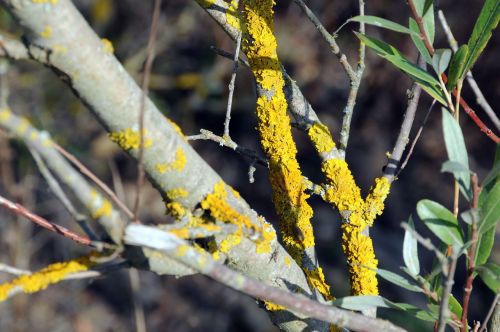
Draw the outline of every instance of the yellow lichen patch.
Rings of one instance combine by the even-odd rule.
[[[113,45],[111,41],[105,38],[102,38],[101,41],[103,45],[103,48],[106,53],[114,53],[114,49]]]
[[[285,256],[284,258],[284,262],[287,267],[290,267],[291,265],[291,260],[289,256]]]
[[[4,122],[8,120],[10,118],[12,114],[11,110],[7,108],[4,108],[0,110],[0,122]]]
[[[217,3],[216,2],[215,0],[214,0],[195,0],[204,8],[209,8]]]
[[[91,195],[91,200],[89,208],[90,209],[92,218],[96,219],[100,218],[104,216],[110,216],[113,208],[110,202],[110,201],[105,198],[95,190],[92,190]]]
[[[238,30],[241,30],[240,25],[240,20],[238,12],[238,6],[239,0],[232,0],[228,7],[226,11],[226,19],[227,23]]]
[[[176,202],[168,202],[170,203],[166,203],[166,208],[168,213],[170,213],[173,217],[178,219],[182,217],[186,214],[186,210],[180,203]]]
[[[43,38],[50,38],[52,35],[52,27],[51,27],[47,25],[44,28],[44,30],[40,32],[40,36]]]
[[[62,54],[66,54],[68,51],[68,50],[67,46],[59,44],[54,44],[56,45],[52,45],[51,48],[54,53]]]
[[[384,202],[388,195],[390,190],[390,183],[387,178],[383,177],[375,179],[375,185],[371,188],[370,192],[365,201],[365,219],[372,223],[376,216],[381,215],[383,211],[384,207]]]
[[[267,301],[264,302],[264,303],[266,310],[271,311],[277,311],[286,310],[286,307],[280,305]]]
[[[317,269],[311,270],[306,269],[304,270],[308,278],[308,282],[310,283],[312,288],[317,289],[323,296],[326,300],[332,300],[333,298],[330,293],[330,288],[328,284],[326,283],[324,275],[322,270],[320,266],[316,268]]]
[[[138,130],[134,130],[130,128],[129,128],[116,132],[112,132],[108,134],[111,140],[116,143],[125,150],[138,149],[140,145],[140,135]],[[144,130],[144,148],[150,147],[153,143],[152,139],[146,137],[147,133],[147,130]]]
[[[249,217],[244,215],[233,209],[233,207],[226,201],[227,195],[226,186],[222,180],[214,185],[214,189],[212,193],[207,195],[201,202],[201,206],[204,210],[209,211],[210,215],[215,219],[223,222],[230,223],[249,229],[254,227]]]
[[[29,121],[25,118],[21,118],[19,122],[19,123],[16,128],[16,132],[20,135],[23,135],[28,129],[31,125]]]
[[[69,274],[88,270],[93,264],[88,257],[78,259],[61,263],[55,263],[50,265],[39,271],[29,275],[23,275],[7,283],[0,285],[0,302],[6,300],[9,296],[10,292],[20,290],[25,293],[34,293],[42,290],[48,287],[49,285],[54,284],[64,279]]]
[[[273,228],[270,224],[266,223],[262,223],[261,233],[262,239],[256,242],[256,253],[259,254],[270,253],[272,249],[272,245],[271,247],[272,241],[276,240],[276,234]]]
[[[242,239],[242,233],[241,229],[225,237],[219,244],[218,248],[219,252],[224,253],[228,253],[233,247],[239,245]]]
[[[33,3],[40,4],[53,4],[53,5],[57,4],[58,0],[32,0]]]
[[[39,136],[39,135],[37,131],[32,131],[29,136],[29,139],[33,141],[37,140]]]
[[[181,228],[179,229],[175,229],[169,230],[169,232],[183,239],[185,239],[189,238],[189,230],[186,228]]]
[[[336,147],[329,130],[328,127],[322,124],[318,123],[314,123],[309,129],[307,133],[316,150],[321,153],[324,152],[329,152]]]
[[[182,131],[178,125],[174,122],[167,118],[166,119],[169,123],[180,136],[185,140],[186,140],[186,139]]]
[[[372,240],[368,237],[362,235],[359,228],[350,226],[346,224],[342,226],[343,230],[343,234],[342,236],[343,242],[342,246],[348,262],[350,269],[351,295],[378,295],[378,283],[375,271],[378,265],[378,261],[375,257]]]
[[[191,248],[187,245],[180,245],[176,250],[175,254],[181,257],[186,255],[186,254],[190,249]]]
[[[188,191],[183,188],[176,188],[166,192],[167,197],[171,200],[175,200],[180,198],[184,198],[188,196]]]
[[[296,147],[291,134],[291,127],[289,118],[287,114],[287,103],[283,92],[284,82],[277,54],[277,43],[273,31],[273,1],[269,0],[261,1],[252,0],[244,2],[243,9],[243,17],[247,33],[243,41],[243,49],[247,56],[253,72],[260,87],[269,93],[259,95],[256,109],[258,120],[258,128],[261,139],[261,144],[269,160],[270,178],[273,190],[273,200],[281,221],[281,227],[284,242],[296,261],[300,263],[305,249],[314,246],[314,238],[310,221],[312,210],[306,200],[308,196],[305,192],[305,187],[296,157]]]
[[[186,156],[184,152],[181,148],[177,148],[174,161],[167,163],[159,163],[155,165],[157,171],[161,173],[164,173],[171,170],[180,171],[185,167],[187,161]]]

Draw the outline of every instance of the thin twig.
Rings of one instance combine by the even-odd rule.
[[[349,63],[346,56],[340,49],[336,41],[335,36],[329,33],[325,28],[320,21],[316,16],[308,7],[303,0],[293,0],[298,5],[320,33],[321,35],[329,45],[333,54],[336,55],[339,61],[347,75],[352,82],[356,81],[358,76]],[[360,1],[360,3],[364,1]]]
[[[15,203],[7,199],[0,195],[0,205],[6,208],[12,212],[18,215],[23,216],[42,227],[53,232],[63,235],[63,236],[72,240],[77,243],[93,247],[97,247],[96,246],[95,242],[85,236],[79,235],[68,229],[62,226],[52,223],[41,217],[29,211],[23,206],[17,203]]]
[[[136,189],[136,194],[133,212],[133,221],[139,224],[140,193],[144,180],[144,167],[143,163],[144,155],[144,121],[145,105],[147,100],[149,81],[150,81],[151,69],[155,54],[155,43],[161,5],[161,0],[155,0],[152,20],[150,32],[148,40],[146,61],[144,67],[142,85],[142,95],[139,114],[139,142],[138,161]]]
[[[21,269],[2,263],[0,263],[0,272],[4,272],[13,275],[21,275],[30,274],[31,272],[31,271],[23,269]]]
[[[230,138],[229,131],[229,126],[231,117],[231,113],[233,97],[235,86],[236,75],[238,67],[239,52],[241,45],[242,34],[241,31],[238,35],[236,45],[235,51],[233,59],[233,66],[231,78],[229,85],[229,92],[227,106],[226,115],[224,125],[224,132],[223,137]]]
[[[500,120],[486,99],[479,87],[473,76],[470,70],[466,75],[467,82],[468,82],[476,97],[476,101],[483,109],[498,130],[500,130]],[[455,53],[458,49],[458,44],[450,28],[442,10],[438,10],[438,14],[439,20],[450,45]]]
[[[162,252],[179,262],[188,266],[217,281],[260,300],[267,301],[283,306],[299,314],[319,319],[349,329],[363,331],[373,330],[382,331],[405,331],[389,322],[368,317],[314,301],[302,295],[292,293],[266,284],[261,281],[246,276],[214,261],[210,254],[196,250],[185,241],[170,233],[149,226],[131,224],[126,229],[124,241],[131,245],[148,247]]]
[[[400,167],[395,177],[396,177],[396,179],[406,166],[413,152],[415,146],[418,141],[421,134],[427,122],[429,116],[437,100],[433,100],[433,101],[430,107],[429,107],[424,119],[421,125],[418,130],[416,135],[405,158]]]
[[[116,195],[106,184],[102,181],[89,169],[85,166],[73,155],[60,146],[55,143],[54,142],[54,146],[58,152],[59,152],[68,160],[80,170],[80,172],[86,176],[100,188],[128,217],[133,220],[134,214],[130,210]]]
[[[397,171],[404,151],[409,141],[409,137],[414,120],[422,89],[417,83],[413,83],[411,88],[408,92],[407,96],[408,100],[408,104],[404,115],[404,119],[401,125],[399,134],[384,170],[384,176],[390,181],[395,180],[395,175]],[[419,65],[421,68],[425,68],[425,61],[422,56],[419,59]]]
[[[484,320],[482,324],[481,323],[481,327],[478,332],[482,332],[486,331],[487,325],[496,307],[500,304],[499,299],[500,301],[500,293],[497,293],[492,303]]]
[[[145,332],[147,331],[145,318],[144,309],[141,299],[141,293],[140,276],[138,271],[134,268],[129,268],[129,276],[132,293],[133,304],[134,308],[134,312],[136,327],[136,332]]]
[[[440,305],[439,320],[437,332],[444,332],[450,314],[449,307],[449,300],[454,282],[454,277],[456,268],[457,260],[455,253],[453,253],[448,259],[450,260],[449,267],[446,276],[447,277],[443,282],[443,291],[441,300]],[[445,269],[445,267],[442,268]]]
[[[351,78],[350,89],[347,102],[345,107],[343,111],[344,115],[342,120],[342,124],[340,136],[340,146],[339,150],[341,154],[345,157],[345,153],[347,148],[350,131],[351,121],[352,123],[352,117],[360,85],[365,66],[365,49],[366,47],[364,43],[360,41],[359,52],[359,60],[354,79]],[[364,0],[359,0],[359,10],[360,16],[364,16]],[[360,22],[360,31],[363,35],[365,32],[365,23]]]

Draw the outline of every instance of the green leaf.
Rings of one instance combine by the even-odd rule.
[[[450,311],[458,317],[461,317],[462,315],[462,307],[459,301],[452,295],[450,295],[449,300],[449,307]]]
[[[396,48],[391,45],[372,37],[356,32],[355,31],[356,36],[367,46],[374,50],[377,54],[390,62],[405,73],[418,84],[428,93],[434,98],[444,105],[446,105],[446,101],[443,93],[440,88],[438,80],[428,73],[406,59]]]
[[[484,49],[492,34],[492,32],[498,24],[500,20],[500,1],[496,0],[486,0],[479,15],[467,44],[469,49],[469,50],[461,76],[470,70]]]
[[[432,322],[434,322],[438,319],[438,315],[435,315],[431,312],[423,310],[413,305],[405,303],[395,303],[400,307],[404,308],[405,312],[406,312],[421,320]]]
[[[403,258],[406,266],[411,274],[417,276],[420,272],[420,266],[419,262],[418,253],[417,241],[410,231],[406,230],[405,232],[403,246]],[[408,222],[409,227],[414,230],[414,224],[411,216],[410,215]]]
[[[500,143],[498,144],[497,144],[494,162],[491,170],[484,180],[482,184],[483,190],[488,190],[491,188],[490,183],[495,180],[496,181],[500,181]]]
[[[474,223],[478,223],[478,222],[480,219],[480,213],[479,209],[472,208],[470,209],[465,211],[460,214],[460,215],[462,219],[466,224],[471,225]]]
[[[450,49],[437,49],[434,54],[432,58],[432,64],[434,69],[438,75],[441,75],[447,68],[449,64],[451,57],[452,53]]]
[[[348,21],[353,21],[363,23],[380,27],[401,33],[412,34],[416,35],[418,37],[420,34],[402,25],[380,17],[374,16],[365,15],[363,16],[356,16],[349,19]]]
[[[425,0],[413,0],[418,14],[423,19],[424,27],[425,32],[431,44],[433,44],[435,36],[435,27],[433,1]]]
[[[404,308],[380,296],[370,295],[362,295],[360,296],[350,296],[337,299],[331,302],[332,305],[338,307],[349,310],[353,310],[360,311],[377,307],[390,308],[404,310]]]
[[[414,292],[423,292],[422,288],[405,278],[397,274],[390,271],[381,269],[377,269],[376,271],[379,276],[384,279],[398,286]]]
[[[463,135],[459,124],[447,110],[443,109],[442,112],[442,121],[445,145],[450,160],[460,163],[469,169],[468,156]],[[470,177],[470,172],[461,172],[456,179],[460,186],[460,190],[467,200],[471,201],[472,197]]]
[[[456,178],[457,177],[462,173],[469,173],[469,169],[466,166],[459,162],[455,161],[448,160],[442,164],[441,171],[442,172],[448,172],[454,174]]]
[[[487,193],[487,197],[484,198],[484,203],[480,204],[480,206],[483,217],[479,224],[478,230],[479,234],[483,234],[500,221],[500,182],[497,182],[489,192]]]
[[[462,231],[458,225],[458,221],[450,211],[438,203],[430,200],[425,199],[419,201],[417,205],[417,212],[420,218],[429,229],[443,242],[448,245],[455,245],[453,244],[463,245],[464,243]]]
[[[476,267],[475,271],[476,270],[483,281],[494,293],[498,293],[500,290],[500,266],[496,264],[492,263],[488,263],[483,265]]]
[[[419,28],[417,23],[413,18],[409,18],[409,27],[413,32],[417,33],[417,37],[415,34],[410,34],[411,38],[415,45],[418,50],[423,57],[426,62],[430,65],[432,64],[432,59],[424,43],[420,37]]]
[[[479,235],[476,247],[475,256],[474,260],[476,266],[483,264],[487,261],[490,255],[493,248],[496,230],[496,227],[492,227],[492,228],[484,233]]]
[[[464,43],[457,51],[453,56],[450,63],[448,74],[447,88],[451,91],[454,89],[459,79],[462,79],[463,70],[465,63],[466,57],[468,53],[468,46]]]

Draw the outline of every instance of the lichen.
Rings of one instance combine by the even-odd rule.
[[[168,122],[181,137],[186,141],[185,135],[183,133],[180,127],[174,122],[167,118],[166,119]]]
[[[187,161],[186,156],[183,150],[179,146],[176,150],[175,156],[173,161],[171,162],[163,163],[159,163],[155,165],[156,170],[160,173],[165,173],[165,172],[174,170],[177,171],[181,171],[185,166]]]
[[[320,292],[326,300],[332,300],[333,298],[330,293],[330,288],[326,282],[325,279],[323,272],[321,268],[322,267],[318,267],[312,270],[304,269],[305,272],[308,278],[308,281],[312,287]]]
[[[241,30],[240,25],[240,19],[238,11],[238,4],[240,0],[232,0],[228,7],[226,11],[226,19],[227,23],[238,30]]]
[[[23,117],[21,117],[16,129],[15,129],[18,135],[22,135],[29,129],[31,125],[29,121],[25,118]]]
[[[56,263],[50,265],[32,274],[21,276],[9,282],[0,285],[0,302],[1,302],[7,299],[12,291],[20,290],[25,293],[34,293],[43,290],[52,284],[54,284],[64,279],[69,274],[88,270],[94,264],[87,256],[82,258],[73,260],[72,261]]]
[[[186,254],[190,249],[191,248],[187,245],[181,245],[176,248],[176,250],[175,255],[181,257],[186,255]]]
[[[40,36],[47,39],[51,37],[52,35],[52,27],[48,25],[47,24],[44,28],[44,30],[40,32]]]
[[[185,228],[181,228],[179,229],[173,229],[169,230],[169,232],[183,239],[188,239],[190,234],[189,229]]]
[[[289,256],[285,256],[284,258],[284,262],[287,267],[290,267],[291,265],[291,260]]]
[[[207,9],[211,7],[216,4],[216,0],[196,0],[203,8],[207,8]]]
[[[91,217],[94,219],[98,219],[102,217],[107,216],[106,217],[111,215],[113,208],[111,202],[102,196],[101,194],[94,190],[92,190],[91,195],[91,201],[89,205],[89,209],[91,212]]]
[[[58,0],[32,0],[33,3],[38,4],[50,4],[54,5],[58,3]]]
[[[167,212],[171,214],[173,217],[178,219],[186,215],[186,209],[178,202],[169,202],[165,204],[166,206]]]
[[[188,196],[189,193],[188,193],[186,189],[182,188],[175,188],[166,192],[167,197],[171,200],[175,200],[180,198],[184,198]]]
[[[271,311],[277,311],[286,310],[286,307],[281,305],[276,304],[265,300],[264,305],[266,309],[266,310]]]
[[[330,133],[328,127],[320,123],[315,123],[308,129],[307,133],[316,150],[321,153],[329,152],[335,148],[335,144]]]
[[[138,130],[134,130],[130,128],[125,129],[117,132],[112,132],[108,134],[111,140],[116,143],[125,150],[138,149],[140,146],[140,135]],[[148,148],[153,145],[153,140],[147,137],[147,130],[144,130],[144,148]]]
[[[110,54],[114,53],[114,47],[111,41],[110,40],[106,38],[102,38],[101,41],[103,45],[103,49],[106,53],[110,53]]]
[[[264,222],[262,225],[261,231],[262,239],[256,242],[256,252],[257,254],[261,254],[270,253],[272,249],[272,243],[276,238],[276,234],[273,228],[270,224]]]
[[[0,110],[0,122],[5,122],[9,120],[12,114],[11,110],[7,108],[4,108]]]

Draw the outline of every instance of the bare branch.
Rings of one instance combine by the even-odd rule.
[[[239,51],[240,51],[242,35],[241,32],[238,34],[235,51],[233,59],[233,66],[232,73],[229,85],[229,93],[227,105],[226,115],[224,125],[224,132],[223,137],[230,138],[229,131],[229,126],[231,117],[231,113],[233,97],[235,86],[236,75],[238,67]]]

